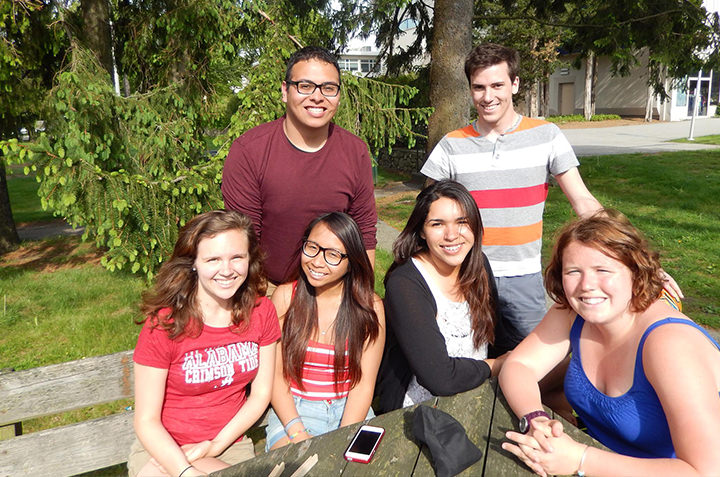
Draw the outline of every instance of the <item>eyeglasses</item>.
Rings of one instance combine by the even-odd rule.
[[[336,97],[339,93],[340,89],[340,85],[330,82],[326,82],[321,84],[317,84],[311,81],[305,80],[298,81],[286,81],[286,85],[294,85],[299,94],[304,95],[312,95],[318,87],[324,97]]]
[[[327,264],[332,266],[336,266],[340,264],[342,260],[349,256],[335,249],[322,247],[314,241],[305,240],[302,249],[303,254],[310,258],[315,258],[322,250],[323,254],[323,257]]]

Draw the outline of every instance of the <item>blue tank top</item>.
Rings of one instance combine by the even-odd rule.
[[[566,375],[564,386],[566,397],[578,415],[587,426],[589,434],[607,447],[620,454],[643,458],[675,458],[675,453],[667,420],[658,397],[644,373],[642,355],[645,340],[651,331],[657,327],[667,323],[680,323],[692,326],[703,332],[720,351],[720,345],[701,327],[689,320],[676,318],[667,318],[654,323],[646,329],[640,340],[636,356],[632,387],[622,396],[610,397],[602,393],[590,382],[582,368],[579,341],[584,320],[579,314],[571,327],[570,336],[572,356]]]

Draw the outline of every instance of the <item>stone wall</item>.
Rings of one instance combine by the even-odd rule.
[[[423,165],[426,159],[426,155],[424,150],[402,148],[393,148],[390,156],[386,150],[381,151],[377,158],[378,165],[386,169],[404,172],[411,174],[417,173]]]

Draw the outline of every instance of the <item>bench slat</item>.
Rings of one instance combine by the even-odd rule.
[[[0,426],[29,419],[113,401],[133,396],[134,383],[132,361],[132,350],[90,358],[0,375]]]
[[[51,476],[66,477],[126,462],[134,436],[132,410],[93,420],[38,432],[0,442],[0,476]]]

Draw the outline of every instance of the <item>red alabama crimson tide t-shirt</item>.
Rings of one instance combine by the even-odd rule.
[[[246,401],[246,385],[255,378],[259,364],[259,348],[273,343],[279,339],[281,334],[275,308],[267,298],[261,297],[252,312],[249,327],[240,333],[234,332],[230,327],[216,328],[204,325],[200,335],[195,338],[184,337],[171,341],[166,331],[153,327],[150,318],[145,322],[132,358],[138,364],[157,368],[168,369],[168,374],[161,420],[163,425],[179,445],[213,439],[238,411]]]

